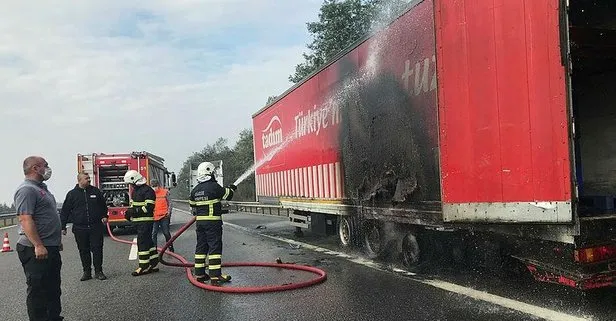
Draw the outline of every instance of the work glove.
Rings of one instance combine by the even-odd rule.
[[[229,188],[235,192],[237,188],[237,186],[233,184],[229,185],[228,188]]]
[[[130,220],[135,214],[135,212],[134,208],[128,208],[125,212],[124,217],[126,220]]]

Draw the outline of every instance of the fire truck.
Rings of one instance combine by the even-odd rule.
[[[616,2],[577,0],[502,0],[497,7],[492,0],[416,0],[388,26],[366,36],[253,115],[257,201],[294,210],[289,219],[298,229],[307,228],[325,235],[338,234],[341,246],[359,246],[372,258],[394,255],[410,270],[445,254],[456,262],[480,265],[494,270],[516,263],[537,280],[583,289],[613,286],[616,275],[616,111]]]
[[[144,176],[149,184],[152,179],[157,179],[163,187],[170,189],[177,185],[175,173],[168,171],[164,164],[164,159],[151,153],[143,151],[139,152],[135,152],[116,154],[95,153],[91,154],[77,154],[77,167],[78,171],[83,171],[89,174],[91,178],[91,184],[99,188],[103,194],[108,207],[109,222],[111,227],[127,227],[132,224],[124,218],[124,214],[130,203],[130,197],[131,187],[123,181],[124,174],[129,170],[136,170]]]

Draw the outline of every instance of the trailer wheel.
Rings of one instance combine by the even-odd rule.
[[[362,243],[362,238],[361,221],[357,218],[353,216],[340,216],[338,220],[338,233],[340,245],[344,248],[361,247]]]
[[[353,221],[350,217],[346,216],[339,217],[338,231],[340,243],[343,247],[349,247],[353,244],[354,236],[354,226]]]
[[[368,222],[365,231],[363,239],[364,239],[364,250],[367,256],[372,259],[382,258],[386,252],[385,239],[383,232],[379,224],[371,222]]]
[[[402,246],[401,250],[402,262],[407,269],[413,269],[417,267],[420,263],[421,257],[420,258],[421,253],[420,249],[419,244],[416,237],[413,233],[407,233],[404,237],[402,241]]]

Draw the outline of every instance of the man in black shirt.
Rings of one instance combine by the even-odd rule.
[[[66,235],[66,225],[69,221],[73,223],[72,229],[80,255],[83,271],[82,281],[92,279],[91,268],[93,262],[95,273],[95,278],[105,281],[106,277],[102,270],[103,254],[103,243],[105,224],[108,218],[108,209],[104,198],[100,190],[96,187],[90,184],[90,178],[88,173],[82,172],[78,174],[78,183],[74,189],[70,190],[67,194],[61,210],[61,219],[63,234]]]

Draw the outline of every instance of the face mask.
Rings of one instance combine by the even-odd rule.
[[[52,175],[52,171],[50,167],[46,167],[44,173],[42,175],[44,181],[45,181],[49,180]]]

